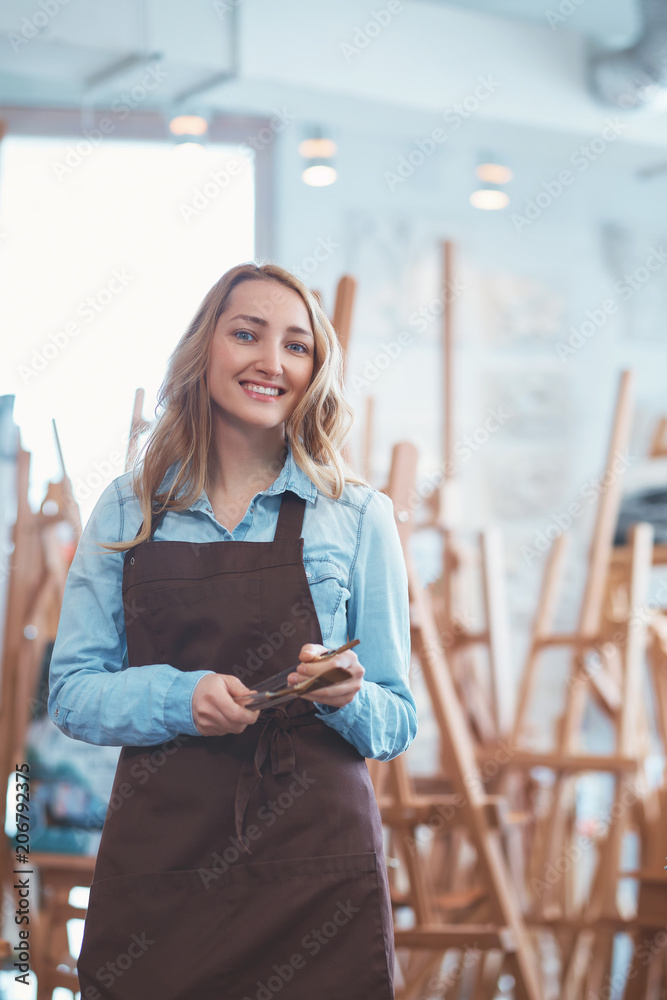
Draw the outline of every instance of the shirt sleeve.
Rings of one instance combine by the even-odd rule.
[[[387,495],[373,490],[363,510],[359,541],[352,565],[347,606],[348,637],[359,638],[358,657],[365,670],[362,686],[350,703],[338,709],[315,702],[319,717],[350,742],[367,758],[390,760],[406,750],[415,737],[417,730],[416,706],[409,684],[411,648],[407,573],[391,500]]]
[[[195,686],[210,670],[184,672],[166,663],[129,667],[122,595],[122,576],[125,553],[101,549],[96,543],[126,540],[135,536],[141,521],[139,504],[131,513],[121,499],[118,483],[115,479],[102,493],[84,529],[67,577],[58,628],[50,665],[48,710],[51,720],[66,736],[89,743],[112,746],[149,746],[168,741],[180,734],[200,735],[194,723],[191,706]]]

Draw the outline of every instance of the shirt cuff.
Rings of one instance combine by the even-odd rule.
[[[179,734],[198,736],[203,735],[196,729],[192,711],[192,702],[194,690],[197,684],[204,676],[215,673],[215,671],[207,670],[197,671],[180,671],[166,693],[164,707],[164,716],[165,726]]]
[[[317,717],[324,721],[341,735],[345,737],[347,733],[362,712],[363,704],[367,698],[367,682],[362,679],[362,687],[355,695],[351,702],[339,708],[316,702],[314,704],[317,710]]]

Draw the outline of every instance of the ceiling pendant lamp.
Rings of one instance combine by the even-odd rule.
[[[490,153],[484,153],[479,157],[475,172],[477,178],[479,182],[470,196],[470,202],[474,207],[484,210],[496,210],[505,208],[509,203],[509,196],[500,186],[509,183],[513,176],[513,171],[496,156]]]
[[[496,210],[504,208],[509,204],[509,196],[497,185],[489,183],[482,183],[470,194],[470,202],[475,208],[486,210]]]
[[[176,147],[186,146],[203,148],[208,135],[208,120],[203,114],[173,114],[169,122],[169,130],[174,138],[174,143]]]
[[[304,167],[302,173],[302,180],[310,186],[327,186],[334,183],[337,178],[337,171],[332,161],[337,151],[336,143],[330,138],[324,135],[321,127],[311,127],[308,131],[308,135],[300,142],[298,150],[304,161]]]

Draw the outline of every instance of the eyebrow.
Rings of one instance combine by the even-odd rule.
[[[264,318],[240,314],[228,320],[231,322],[237,319],[244,320],[264,327],[268,326],[268,321]],[[309,330],[304,329],[298,326],[293,325],[286,328],[289,333],[299,333],[314,339],[313,333]]]

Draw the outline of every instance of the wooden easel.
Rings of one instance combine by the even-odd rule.
[[[652,457],[663,457],[667,456],[667,417],[662,417],[657,423],[654,431],[650,447],[649,454]]]
[[[452,675],[475,741],[493,753],[500,739],[510,735],[514,713],[510,645],[501,534],[496,527],[477,532],[473,544],[465,543],[455,525],[454,492],[456,487],[455,432],[455,324],[454,301],[450,291],[456,287],[456,255],[454,242],[447,240],[441,244],[442,278],[442,369],[443,405],[441,425],[442,457],[442,477],[425,499],[426,518],[414,525],[414,531],[430,530],[440,536],[442,574],[429,585],[439,634],[445,645]],[[471,626],[464,596],[476,592],[485,624],[476,629]],[[364,468],[370,471],[372,402],[371,398],[368,403],[363,451]],[[407,508],[414,511],[412,502]]]
[[[332,324],[338,336],[343,353],[344,363],[344,374],[350,342],[352,318],[357,286],[356,279],[350,275],[343,275],[338,281],[332,320]]]
[[[615,416],[605,470],[611,481],[598,507],[589,557],[589,566],[577,628],[572,636],[552,632],[552,624],[564,561],[566,535],[558,536],[549,554],[518,704],[512,743],[523,745],[527,708],[535,688],[539,661],[544,651],[560,647],[573,650],[566,690],[566,707],[559,729],[556,752],[517,750],[510,766],[542,766],[553,768],[556,776],[551,810],[538,830],[533,853],[531,875],[541,886],[539,898],[533,900],[530,919],[566,921],[573,919],[571,879],[555,877],[546,883],[544,873],[558,871],[561,864],[570,874],[573,868],[563,863],[563,853],[572,840],[573,785],[576,775],[593,769],[615,773],[617,794],[626,788],[626,773],[636,773],[638,758],[628,752],[628,738],[618,740],[615,756],[584,754],[579,744],[579,735],[588,696],[594,697],[612,713],[618,713],[623,693],[621,684],[622,662],[621,642],[610,644],[602,632],[603,603],[613,536],[620,500],[620,476],[612,473],[613,458],[628,447],[631,413],[631,375],[627,372],[621,376]],[[568,997],[578,997],[588,976],[591,990],[595,978],[601,986],[602,968],[599,963],[593,970],[583,957],[600,959],[600,951],[593,954],[597,936],[588,929],[573,933],[556,923],[564,964],[563,987]],[[641,601],[650,546],[645,532],[633,538],[634,602]],[[639,666],[636,648],[626,647],[626,679],[633,702],[626,705],[624,729],[627,738],[629,719],[637,726],[636,681]],[[586,919],[588,924],[609,913],[611,900],[598,878],[594,909]],[[621,827],[617,825],[607,850],[606,878],[616,887],[611,872],[619,870],[613,861],[620,842]],[[600,667],[592,677],[587,668],[589,655],[599,656]],[[609,959],[609,938],[601,947]]]
[[[656,721],[665,756],[667,756],[667,611],[651,614],[648,624],[649,640],[648,653],[654,692],[656,697]]]
[[[600,634],[604,592],[610,565],[613,538],[620,502],[622,476],[613,472],[614,460],[628,447],[632,409],[632,375],[626,371],[621,375],[614,419],[604,472],[611,482],[602,495],[598,506],[588,562],[588,570],[577,628],[572,635],[552,633],[552,627],[563,568],[567,534],[559,535],[551,548],[545,572],[524,675],[521,683],[512,737],[517,743],[523,739],[528,706],[534,692],[540,656],[547,649],[557,647],[571,647],[574,652],[568,686],[567,704],[559,744],[559,751],[563,757],[577,751],[577,740],[587,697],[595,692],[608,701],[613,697],[609,692],[610,687],[615,687],[611,668],[606,661],[592,682],[583,657],[586,649],[596,650]],[[530,763],[536,759],[532,753]]]
[[[337,334],[342,351],[345,365],[350,341],[352,318],[357,286],[356,279],[350,275],[342,275],[337,284],[333,312],[330,318],[333,327]],[[322,308],[324,308],[322,293],[317,290],[312,290]]]
[[[650,813],[655,813],[656,795],[638,796],[636,790],[649,748],[643,736],[648,730],[642,691],[648,616],[644,612],[647,602],[650,570],[655,560],[652,527],[646,523],[633,526],[626,547],[611,550],[620,501],[621,474],[614,471],[614,458],[626,451],[630,432],[632,376],[622,373],[606,465],[607,485],[597,510],[578,625],[573,634],[553,633],[552,626],[564,559],[566,536],[557,537],[549,554],[519,698],[512,743],[521,747],[525,737],[527,710],[536,685],[538,662],[545,651],[561,647],[571,650],[565,709],[559,725],[556,751],[518,749],[507,768],[548,767],[556,774],[551,810],[537,827],[533,843],[528,845],[533,882],[541,887],[527,917],[529,925],[551,927],[559,942],[563,959],[562,993],[569,1000],[579,1000],[599,993],[610,980],[614,932],[631,929],[642,916],[633,917],[618,910],[618,879],[633,876],[621,871],[623,837],[632,827],[640,833],[644,855],[650,855]],[[586,771],[608,772],[614,779],[614,794],[608,831],[592,854],[598,863],[587,894],[575,893],[574,864],[567,864],[568,852],[574,851],[574,782]],[[617,736],[613,754],[589,754],[580,746],[584,711],[590,698],[607,716]],[[640,873],[640,901],[655,883],[656,870]],[[562,872],[545,882],[545,873]]]
[[[30,454],[19,448],[17,470],[17,516],[14,528],[14,549],[11,562],[0,694],[0,771],[5,787],[16,761],[22,760],[31,707],[37,687],[46,644],[55,639],[69,563],[81,534],[80,515],[66,470],[57,430],[54,423],[56,446],[62,469],[61,481],[50,483],[39,513],[33,514],[28,501]],[[31,915],[34,938],[33,968],[38,980],[38,1000],[50,1000],[53,990],[60,986],[77,993],[76,959],[69,954],[67,920],[74,918],[85,919],[86,909],[69,904],[70,891],[76,886],[90,886],[96,858],[89,856],[34,851],[30,858],[39,873],[41,904]],[[135,397],[125,469],[130,468],[136,456],[139,436],[151,425],[141,417],[144,391],[138,388]],[[58,523],[64,520],[70,524],[75,541],[68,559],[64,558],[57,531]],[[0,855],[0,878],[2,886],[11,884],[12,859],[4,849]],[[0,816],[4,824],[6,802],[4,796],[0,805]]]
[[[634,949],[622,1000],[642,1000],[653,995],[659,996],[667,990],[666,932],[667,918],[667,883],[665,835],[667,828],[667,788],[664,772],[662,787],[641,802],[639,820],[643,834],[641,867],[629,874],[638,882],[637,914],[628,930],[632,933]],[[663,749],[663,756],[667,754],[667,609],[653,610],[648,620],[648,658],[656,701],[656,722]],[[663,563],[662,547],[654,547],[654,562]]]
[[[331,322],[336,333],[341,347],[343,359],[343,378],[344,378],[349,348],[353,310],[357,286],[356,279],[350,275],[343,275],[338,281],[334,306]],[[350,448],[348,443],[343,446],[341,453],[346,462],[351,463]],[[324,309],[322,294],[318,291],[312,291],[320,304]]]
[[[76,541],[80,537],[81,524],[78,510],[66,472],[56,430],[56,444],[62,467],[62,480],[50,483],[39,513],[33,513],[28,502],[30,455],[19,446],[17,468],[17,515],[15,525],[2,664],[2,687],[0,693],[0,732],[2,736],[0,755],[0,776],[5,788],[16,763],[24,760],[24,749],[30,714],[47,644],[55,638],[68,566],[58,536],[58,523],[68,521]],[[38,978],[38,1000],[49,1000],[55,987],[61,986],[74,992],[78,990],[74,959],[69,953],[66,923],[72,917],[84,918],[86,911],[69,905],[69,892],[74,885],[90,885],[95,859],[43,852],[30,852],[31,865],[39,874],[41,902],[38,908],[35,900],[31,914],[32,969]],[[14,885],[13,859],[6,841],[0,857],[2,887]],[[5,799],[3,795],[0,810],[4,829]]]
[[[138,388],[135,392],[132,417],[124,470],[126,472],[132,468],[136,459],[141,435],[150,429],[151,423],[143,418],[143,411],[145,392],[143,388]]]
[[[414,925],[403,930],[397,922],[396,947],[404,955],[402,999],[415,998],[449,949],[459,950],[459,963],[464,963],[463,949],[472,950],[476,956],[472,973],[462,967],[455,980],[460,986],[467,978],[474,977],[476,997],[492,1000],[501,970],[514,975],[517,1000],[538,1000],[542,995],[533,945],[523,920],[501,845],[500,830],[504,823],[501,799],[487,796],[478,766],[475,748],[441,645],[430,592],[420,584],[408,544],[412,528],[409,497],[416,473],[417,449],[408,442],[395,445],[387,492],[393,501],[407,570],[410,600],[412,650],[422,669],[440,736],[440,772],[446,777],[450,791],[430,794],[417,792],[402,756],[372,770],[384,823],[392,830],[395,853],[400,853],[407,882],[407,891],[394,893],[397,907],[408,905],[414,914]],[[437,816],[442,820],[441,828],[450,834],[452,858],[460,862],[465,844],[475,852],[475,862],[463,886],[456,883],[456,870],[450,866],[451,884],[448,891],[437,893],[428,865],[417,846],[417,828]]]

